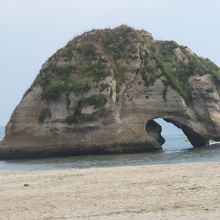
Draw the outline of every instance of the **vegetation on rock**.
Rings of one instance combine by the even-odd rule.
[[[82,114],[81,111],[83,107],[92,106],[96,109],[99,109],[104,107],[104,106],[107,102],[107,98],[105,96],[101,95],[92,95],[94,96],[86,97],[81,97],[81,98],[78,102],[74,112],[72,115],[68,116],[66,121],[67,121],[68,124],[72,124],[78,122],[81,115]]]
[[[186,82],[179,80],[178,73],[176,75],[171,67],[172,66],[163,61],[163,58],[164,57],[153,54],[155,55],[153,55],[155,59],[158,64],[159,68],[161,68],[162,72],[166,77],[168,81],[169,85],[171,85],[184,99],[188,104],[191,99],[191,95],[189,87],[188,87]]]
[[[47,67],[42,70],[39,81],[43,89],[42,97],[48,100],[56,100],[63,94],[68,100],[70,92],[78,93],[82,98],[93,88],[98,86],[101,80],[110,75],[116,79],[117,89],[117,93],[119,93],[122,85],[127,78],[128,74],[131,70],[131,63],[136,63],[141,62],[140,70],[135,70],[134,74],[141,72],[143,80],[145,81],[146,86],[152,85],[157,78],[163,75],[167,78],[167,83],[179,93],[189,105],[191,98],[191,91],[188,81],[190,76],[197,75],[211,74],[215,83],[220,83],[220,74],[219,67],[207,59],[202,58],[190,52],[188,48],[179,45],[173,41],[155,41],[150,34],[144,31],[138,31],[125,25],[123,25],[115,29],[94,30],[74,39],[67,44],[67,46],[57,52],[54,56],[49,59]],[[155,74],[160,70],[162,74]]]

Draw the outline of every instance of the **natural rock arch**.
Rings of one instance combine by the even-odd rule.
[[[93,30],[73,39],[63,48],[57,51],[43,66],[35,81],[27,91],[19,104],[14,111],[6,128],[6,137],[0,144],[0,158],[42,157],[87,154],[133,152],[142,152],[160,150],[163,140],[160,136],[160,129],[152,119],[159,117],[181,128],[193,146],[197,147],[207,144],[209,140],[220,140],[220,69],[209,60],[198,56],[187,48],[172,41],[160,41],[154,40],[151,34],[142,30],[135,30],[126,26],[121,26],[115,29]]]

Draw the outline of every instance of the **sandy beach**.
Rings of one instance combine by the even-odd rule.
[[[127,167],[101,168],[40,171],[0,171],[0,219],[18,220],[45,219],[43,220],[56,219],[122,220],[133,219],[137,220],[148,219],[167,219],[171,220],[176,219],[197,219],[211,220],[220,219],[220,163],[197,163],[193,164],[154,165]]]

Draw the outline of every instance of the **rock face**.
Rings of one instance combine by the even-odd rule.
[[[172,41],[160,41],[154,40],[150,33],[142,30],[135,30],[127,26],[121,26],[115,29],[93,30],[75,38],[64,47],[56,52],[43,66],[36,79],[26,93],[12,115],[6,129],[6,136],[0,145],[0,158],[64,156],[65,155],[131,152],[142,152],[160,150],[165,140],[161,135],[161,127],[153,119],[162,118],[181,129],[195,148],[208,144],[209,140],[220,141],[220,75],[219,68],[209,60],[198,56],[187,48],[179,45]]]

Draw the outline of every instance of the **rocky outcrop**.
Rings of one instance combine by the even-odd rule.
[[[115,29],[93,30],[75,38],[64,47],[56,52],[43,66],[35,81],[28,90],[12,115],[6,127],[6,136],[0,145],[0,158],[64,156],[65,155],[134,152],[142,152],[160,150],[165,140],[161,135],[161,128],[153,119],[162,118],[180,128],[185,134],[194,147],[199,147],[208,144],[209,140],[220,141],[220,100],[219,93],[220,77],[219,68],[209,60],[198,56],[185,47],[179,45],[172,41],[156,41],[148,32],[141,30],[135,30],[126,26],[121,26]]]

